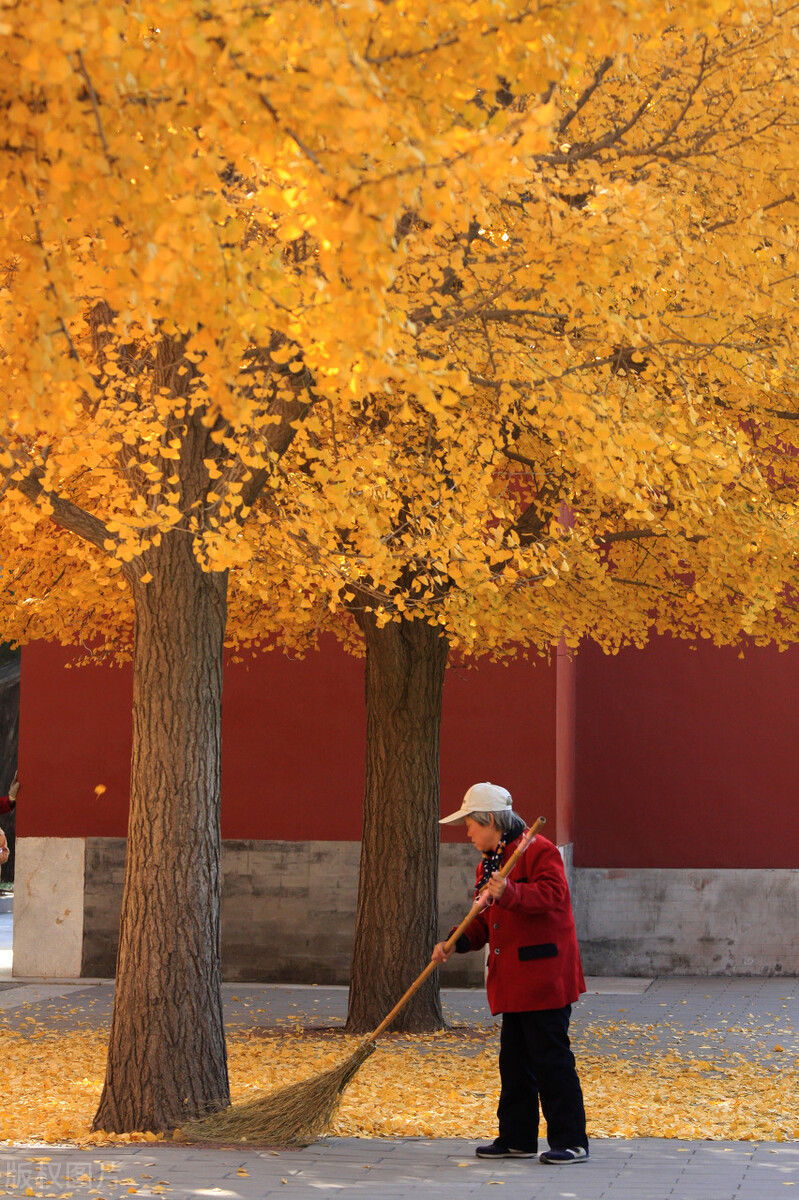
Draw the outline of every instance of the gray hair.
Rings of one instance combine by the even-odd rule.
[[[520,833],[524,825],[523,819],[513,812],[512,808],[508,807],[498,811],[488,812],[471,812],[467,816],[480,826],[489,827],[494,822],[501,833],[511,832],[517,826]]]

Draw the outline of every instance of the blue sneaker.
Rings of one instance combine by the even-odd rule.
[[[512,1148],[506,1145],[501,1139],[497,1138],[494,1142],[488,1145],[478,1146],[475,1151],[476,1156],[480,1158],[492,1159],[507,1158],[534,1158],[537,1152],[534,1150],[524,1150]]]
[[[576,1147],[559,1149],[551,1148],[541,1154],[539,1160],[542,1164],[551,1165],[564,1165],[573,1163],[586,1161],[589,1156],[588,1150],[581,1146]]]

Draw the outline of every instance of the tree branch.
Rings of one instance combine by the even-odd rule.
[[[650,529],[631,529],[627,530],[617,531],[597,536],[595,540],[599,545],[604,545],[616,542],[626,541],[668,536],[666,533]]]
[[[592,82],[586,87],[571,110],[565,114],[557,128],[557,134],[563,135],[572,121],[589,100],[601,82],[604,76],[613,64],[613,58],[605,57],[596,69]]]
[[[435,42],[415,49],[395,51],[381,55],[372,55],[368,44],[364,54],[364,60],[372,66],[381,66],[387,63],[411,59],[432,54],[440,49],[449,47],[461,41],[462,32],[448,32],[441,34]],[[520,24],[530,16],[539,16],[551,5],[536,7],[531,6],[514,15],[504,18],[503,24]],[[495,24],[486,27],[480,31],[480,36],[486,38],[498,33],[502,26]]]
[[[626,541],[638,541],[646,539],[673,537],[680,537],[691,543],[696,544],[706,540],[706,535],[690,534],[680,531],[671,532],[645,528],[614,531],[596,536],[595,541],[599,546]]]
[[[102,552],[108,553],[106,542],[111,541],[116,545],[118,540],[101,520],[74,503],[46,490],[41,482],[42,468],[34,468],[28,475],[19,480],[11,480],[10,483],[28,499],[38,505],[44,500],[52,507],[51,519],[62,528],[89,542]]]
[[[289,363],[278,365],[271,361],[271,370],[275,378],[275,396],[268,410],[273,415],[279,412],[280,420],[269,426],[265,434],[266,447],[271,457],[280,459],[287,450],[296,436],[297,430],[319,398],[312,373],[302,360],[300,349],[293,345],[295,352]],[[271,463],[252,473],[244,483],[242,491],[243,506],[250,507],[265,487],[272,471]],[[274,333],[266,354],[286,344],[287,339],[282,335]],[[284,389],[287,384],[293,394],[287,396]],[[299,371],[290,368],[302,364]]]
[[[102,122],[97,94],[83,58],[82,52],[78,49],[76,56],[80,73],[86,85],[93,110],[98,133],[107,162],[113,171],[116,161],[110,150],[106,137]]]
[[[795,199],[797,195],[793,191],[782,196],[767,204],[763,205],[749,213],[748,216],[753,216],[755,212],[766,212],[785,203],[792,203]],[[711,225],[705,226],[705,232],[711,233],[730,226],[734,224],[741,219],[740,214],[738,212],[732,217],[720,220]]]
[[[291,127],[285,124],[280,115],[266,96],[262,93],[258,96],[263,106],[268,112],[279,129],[292,139],[303,154],[323,175],[329,176],[329,173],[314,152]]]
[[[41,250],[46,271],[47,287],[53,298],[57,309],[59,304],[59,297],[52,276],[51,266],[45,245],[37,214],[31,204],[30,211],[36,235],[36,243]],[[69,330],[63,317],[60,313],[56,312],[56,320],[59,328],[68,343],[70,355],[75,361],[82,364],[81,358],[70,334]]]

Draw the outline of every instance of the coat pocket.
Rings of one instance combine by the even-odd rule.
[[[521,962],[554,957],[558,955],[558,946],[554,943],[543,943],[534,945],[524,946],[518,947],[518,957]]]

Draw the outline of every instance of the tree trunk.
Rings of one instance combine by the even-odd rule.
[[[367,742],[363,833],[356,926],[347,1025],[349,1031],[361,1033],[374,1029],[428,962],[438,934],[439,766],[439,738],[443,684],[448,650],[446,639],[425,622],[402,619],[378,629],[372,613],[357,616],[366,640]],[[436,971],[397,1016],[393,1029],[410,1031],[433,1031],[444,1027]]]
[[[115,995],[105,1084],[93,1128],[106,1131],[168,1130],[201,1113],[230,1103],[222,1010],[219,917],[220,877],[220,799],[222,648],[226,618],[226,574],[204,573],[194,558],[190,537],[174,531],[143,559],[154,579],[145,585],[131,575],[136,611],[130,816]]]

